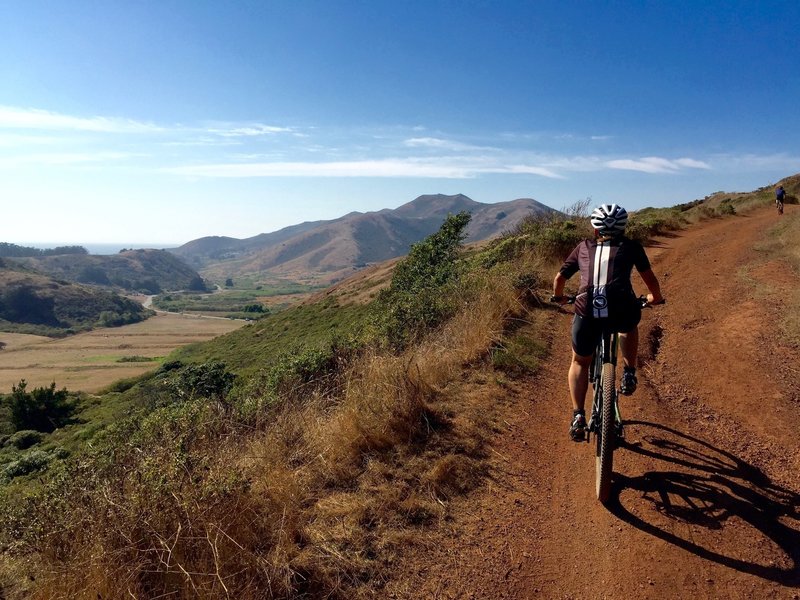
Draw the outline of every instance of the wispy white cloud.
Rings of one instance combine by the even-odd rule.
[[[75,116],[45,110],[0,105],[0,151],[5,155],[0,166],[23,165],[64,165],[119,160],[145,155],[160,157],[164,172],[195,177],[245,178],[256,177],[405,177],[456,179],[473,178],[488,174],[529,175],[561,180],[572,174],[610,169],[665,174],[712,168],[704,159],[682,157],[673,159],[656,156],[636,157],[596,153],[588,155],[537,152],[535,148],[558,141],[585,148],[588,141],[609,140],[614,136],[548,132],[524,132],[466,137],[420,126],[343,130],[333,130],[312,126],[299,128],[254,121],[209,121],[176,125],[155,124],[124,118],[97,116]],[[747,156],[711,157],[716,168],[739,164],[762,168],[766,164],[782,165],[791,162],[791,157],[780,155],[769,157]],[[65,152],[38,153],[33,147],[48,144],[69,149]],[[237,147],[237,155],[224,148]]]
[[[195,138],[191,138],[161,142],[161,145],[168,147],[211,147],[234,146],[239,146],[243,144],[241,140],[233,138],[205,137],[199,137]]]
[[[607,161],[605,164],[608,168],[622,170],[629,170],[655,174],[670,173],[675,173],[685,168],[702,169],[711,169],[710,165],[702,161],[688,158],[683,158],[672,160],[660,157],[646,157],[638,159],[619,159]]]
[[[417,137],[404,140],[403,145],[407,147],[416,148],[426,148],[434,150],[444,150],[461,152],[478,151],[496,150],[498,149],[486,146],[479,146],[451,140],[432,137]]]
[[[278,134],[281,133],[293,133],[295,129],[288,127],[272,126],[258,123],[243,125],[232,125],[228,127],[209,127],[206,132],[225,137],[253,137]]]
[[[701,161],[689,158],[681,158],[674,161],[674,162],[681,167],[691,168],[706,169],[710,169],[711,167],[707,162]]]
[[[525,165],[488,165],[479,163],[469,164],[459,160],[449,161],[410,158],[408,159],[395,159],[329,162],[269,162],[226,164],[213,164],[186,166],[164,169],[164,171],[174,174],[195,177],[245,178],[254,177],[382,177],[464,179],[487,173],[531,174],[558,179],[559,175],[545,168]]]
[[[602,170],[604,165],[605,159],[595,156],[576,155],[574,156],[540,156],[535,162],[546,168],[552,169],[556,171],[581,172],[588,172]]]
[[[527,174],[537,175],[548,178],[560,179],[564,179],[565,177],[545,167],[529,165],[511,165],[511,166],[491,168],[484,169],[478,172],[489,173]]]
[[[151,124],[128,119],[97,116],[89,117],[78,117],[37,109],[6,106],[0,106],[0,129],[51,130],[67,130],[112,133],[143,133],[164,131],[161,127]]]

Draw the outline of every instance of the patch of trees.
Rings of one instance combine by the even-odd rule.
[[[208,291],[205,281],[200,276],[196,276],[191,279],[189,284],[188,289],[192,291]]]
[[[75,402],[70,399],[66,388],[57,391],[55,381],[49,387],[39,387],[27,392],[27,382],[23,378],[17,386],[12,386],[12,394],[6,398],[9,405],[11,422],[16,432],[27,430],[48,433],[69,423],[76,409]]]
[[[77,276],[77,281],[81,283],[104,285],[108,285],[111,283],[105,270],[100,267],[92,265],[88,265],[83,268]]]
[[[31,286],[23,285],[23,286],[7,288],[0,297],[0,318],[13,322],[22,322],[40,325],[57,326],[61,323],[55,313],[55,300],[51,297],[40,297]]]
[[[253,304],[249,304],[242,307],[242,312],[249,313],[263,313],[268,312],[262,304],[255,303]]]
[[[11,257],[16,258],[67,255],[85,255],[89,254],[85,247],[79,246],[63,246],[50,249],[42,249],[31,247],[27,247],[5,242],[0,242],[0,257]]]

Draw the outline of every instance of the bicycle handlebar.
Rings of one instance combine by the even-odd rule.
[[[556,296],[554,295],[550,297],[550,302],[562,304],[561,300],[566,300],[565,304],[574,304],[576,300],[577,296],[576,295]],[[649,303],[646,296],[642,295],[643,296],[639,296],[637,300],[642,308],[651,308],[656,305],[666,304],[666,300],[664,299],[658,302],[653,303]]]
[[[566,304],[574,304],[576,300],[576,295],[557,296],[553,295],[550,298],[550,302],[557,303],[561,304],[561,300],[566,299]]]

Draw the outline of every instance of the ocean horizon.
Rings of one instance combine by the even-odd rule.
[[[133,243],[92,243],[70,242],[23,242],[16,245],[31,247],[44,250],[67,246],[83,246],[91,255],[111,255],[119,253],[122,249],[165,249],[178,247],[181,244]]]

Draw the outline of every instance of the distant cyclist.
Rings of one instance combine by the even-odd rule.
[[[606,323],[620,333],[620,348],[623,361],[623,369],[620,391],[623,395],[631,395],[637,387],[636,366],[638,347],[638,324],[641,318],[641,307],[631,283],[631,273],[635,265],[649,291],[647,299],[650,304],[658,304],[663,302],[659,284],[642,245],[624,236],[628,215],[625,209],[615,204],[602,204],[591,213],[591,222],[595,234],[594,239],[581,242],[571,253],[555,277],[553,284],[553,300],[562,304],[568,300],[563,296],[566,281],[580,271],[580,285],[575,302],[575,314],[572,331],[573,356],[568,375],[568,380],[573,409],[573,415],[569,431],[571,438],[576,441],[584,441],[586,432],[585,403],[590,365],[596,342]]]
[[[782,185],[779,185],[776,189],[776,207],[779,213],[779,214],[783,214],[783,210],[785,197],[785,191]]]

